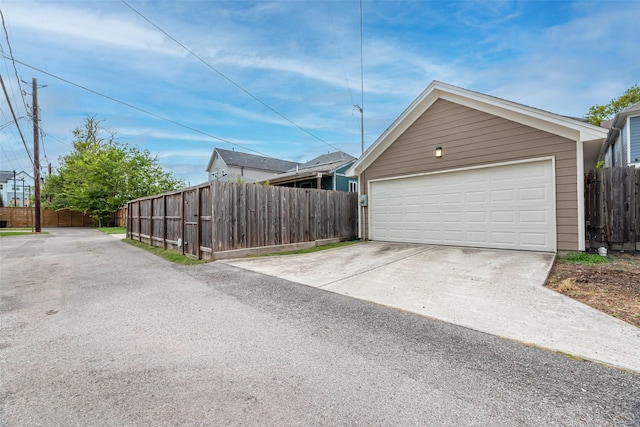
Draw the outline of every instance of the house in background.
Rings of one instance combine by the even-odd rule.
[[[17,172],[13,171],[0,171],[0,207],[3,206],[7,207],[12,206],[22,207],[31,206],[31,198],[34,193],[34,178],[24,171]]]
[[[302,188],[312,188],[339,191],[352,192],[357,192],[357,179],[345,175],[346,170],[355,162],[356,158],[348,154],[341,151],[337,151],[319,156],[303,164],[291,169],[286,172],[278,174],[268,178],[268,182],[272,185]]]
[[[601,152],[600,160],[604,161],[604,167],[622,167],[634,164],[636,168],[640,168],[640,102],[631,106],[616,114],[613,120],[601,123],[603,127],[609,128],[609,132],[605,143]]]
[[[267,179],[277,173],[284,172],[299,165],[299,163],[256,155],[230,150],[215,148],[208,163],[206,170],[208,174],[208,181],[213,181],[217,180],[230,181],[254,182]]]
[[[582,121],[447,84],[433,81],[348,170],[346,175],[359,177],[360,188],[360,237],[371,240],[549,252],[585,250],[585,193],[584,172],[594,168],[608,130]]]

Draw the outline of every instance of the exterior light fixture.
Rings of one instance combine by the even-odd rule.
[[[435,153],[435,157],[437,158],[441,158],[442,156],[442,147],[436,147]]]

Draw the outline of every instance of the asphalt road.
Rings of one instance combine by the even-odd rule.
[[[49,425],[81,426],[100,425],[293,425],[568,426],[640,426],[640,376],[598,364],[574,360],[560,354],[534,348],[450,324],[217,263],[189,267],[177,266],[91,229],[54,229],[50,235],[0,238],[0,426]]]

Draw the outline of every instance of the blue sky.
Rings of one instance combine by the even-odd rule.
[[[128,4],[200,56],[204,61],[270,107],[266,107],[195,58],[120,1],[50,1],[0,0],[11,47],[16,60],[197,130],[238,144],[236,151],[254,150],[266,155],[300,162],[338,148],[357,157],[360,153],[360,118],[353,105],[361,103],[359,1],[151,1],[127,0]],[[579,2],[557,1],[400,2],[363,1],[363,34],[365,145],[369,146],[433,79],[565,115],[583,116],[591,105],[605,103],[640,81],[640,1]],[[123,141],[156,154],[163,167],[193,185],[207,180],[204,170],[214,147],[233,148],[229,144],[127,107],[16,63],[18,77],[29,83],[34,76],[43,87],[38,92],[46,160],[56,167],[58,158],[71,150],[71,132],[88,115],[95,115]],[[5,100],[0,100],[0,170],[32,170]],[[3,58],[0,70],[18,117],[26,115],[12,62]],[[18,119],[29,145],[32,141],[32,125],[28,119]],[[30,84],[21,84],[27,104],[31,105]],[[3,56],[10,53],[4,33],[0,33]],[[270,110],[274,109],[299,127]]]

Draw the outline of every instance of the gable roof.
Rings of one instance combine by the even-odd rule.
[[[443,99],[538,129],[576,141],[603,141],[607,134],[607,130],[575,118],[567,117],[495,97],[437,81],[433,81],[386,130],[378,138],[346,173],[349,177],[359,174],[375,161],[382,153],[439,99]]]
[[[10,181],[13,181],[14,177],[14,171],[0,171],[0,183],[6,183]],[[31,175],[24,171],[18,171],[20,172],[15,172],[15,176],[17,181],[21,181],[23,176],[24,177],[33,180],[33,178]]]
[[[321,155],[295,168],[290,169],[286,172],[278,174],[268,180],[272,183],[277,183],[285,181],[290,181],[304,178],[315,177],[319,174],[327,175],[332,173],[337,169],[355,161],[355,157],[341,151]]]
[[[245,153],[232,150],[227,150],[218,148],[214,148],[214,150],[207,166],[206,171],[210,171],[217,153],[228,166],[232,166],[259,170],[270,171],[275,173],[280,172],[284,172],[300,164],[295,162],[262,156]]]

